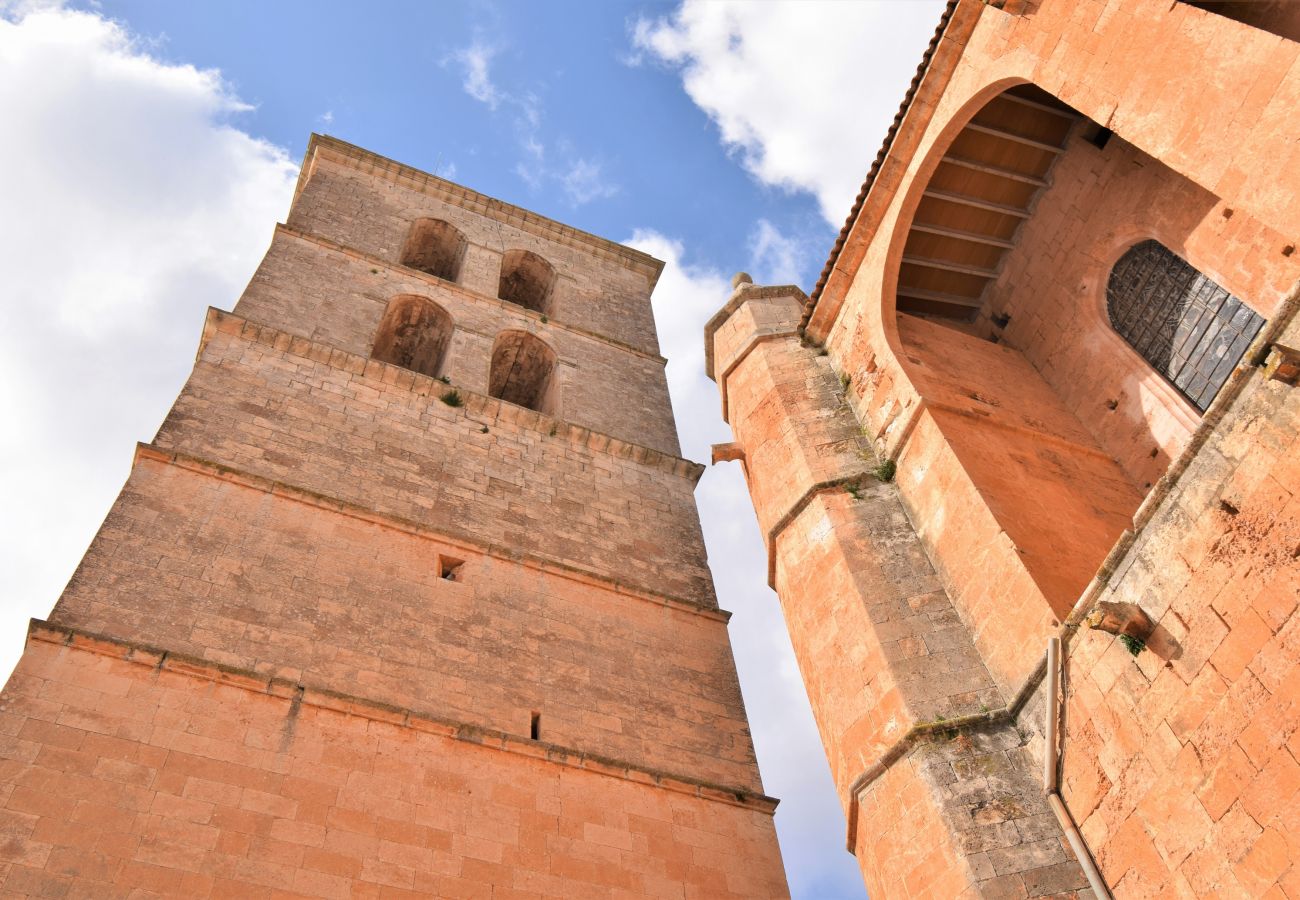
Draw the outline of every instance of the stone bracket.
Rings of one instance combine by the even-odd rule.
[[[1300,351],[1274,342],[1270,347],[1264,363],[1264,374],[1269,380],[1278,381],[1294,387],[1300,379]]]

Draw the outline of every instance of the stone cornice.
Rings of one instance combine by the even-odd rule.
[[[772,815],[780,801],[742,787],[723,785],[595,754],[571,747],[553,744],[315,686],[294,682],[135,642],[118,639],[32,618],[27,643],[39,642],[117,659],[135,665],[217,683],[282,700],[286,705],[294,703],[409,729],[580,770]]]
[[[705,469],[704,465],[559,419],[403,368],[344,350],[328,344],[253,322],[236,314],[209,307],[198,350],[199,355],[214,335],[220,332],[340,369],[365,378],[372,378],[403,387],[423,396],[434,396],[452,386],[463,396],[465,411],[488,415],[497,421],[507,421],[556,438],[572,441],[594,450],[661,470],[696,483]]]
[[[135,462],[145,459],[164,463],[252,489],[285,497],[295,501],[419,537],[433,540],[505,561],[524,562],[547,573],[655,605],[716,620],[724,624],[730,620],[731,612],[613,578],[596,570],[556,561],[543,555],[530,553],[484,541],[468,533],[434,529],[403,517],[379,512],[346,500],[306,488],[247,472],[213,461],[150,444],[139,443],[136,449]]]
[[[459,284],[349,247],[319,235],[303,231],[282,223],[276,225],[276,235],[283,234],[304,242],[311,243],[374,267],[380,267],[404,277],[432,285],[475,302],[488,304],[494,308],[525,317],[539,323],[544,318],[543,314],[492,296],[471,290]],[[545,317],[547,327],[558,329],[614,346],[635,355],[666,365],[667,359],[659,354],[649,352],[614,338],[550,317]]]
[[[303,161],[293,197],[294,205],[310,178],[317,160],[323,159],[366,174],[376,175],[402,187],[436,197],[499,222],[528,231],[553,242],[581,248],[585,252],[643,272],[651,289],[656,284],[665,263],[634,249],[563,224],[382,156],[333,137],[312,133]]]

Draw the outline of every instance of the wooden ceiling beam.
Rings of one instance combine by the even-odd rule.
[[[999,138],[1056,154],[1063,152],[1064,148],[1059,145],[1045,142],[1016,133],[977,123],[971,122],[964,126],[966,130]]]
[[[965,231],[934,224],[914,222],[911,226],[913,230],[948,238],[987,245],[1009,250],[1015,246],[1012,241],[990,235],[974,232]]]
[[[900,299],[904,298],[941,303],[967,310],[981,308],[983,299],[976,297],[969,297],[907,286],[899,285],[896,296]]]
[[[1004,93],[995,98],[1019,104],[1023,106],[1071,120],[1082,118],[1081,114],[1071,110],[1064,109],[1010,93]]]
[[[972,196],[933,189],[928,189],[923,193],[923,197],[949,202],[1025,219],[1029,217],[1028,211],[1023,208],[1004,205]]]
[[[901,260],[903,264],[958,273],[988,279],[994,279],[998,273],[994,270],[981,267],[932,258],[909,256],[904,255]]]
[[[1044,187],[1048,184],[1045,179],[1021,172],[991,165],[960,157],[948,155],[942,158],[941,162],[1002,178],[1039,187]]]

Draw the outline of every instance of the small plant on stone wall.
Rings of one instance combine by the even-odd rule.
[[[446,405],[453,407],[459,407],[463,406],[463,400],[458,390],[454,389],[443,393],[440,398]]]
[[[450,384],[450,378],[446,375],[437,376],[437,380],[445,384]]]
[[[1124,646],[1132,656],[1137,657],[1146,649],[1146,645],[1144,641],[1129,634],[1119,634],[1118,639]]]
[[[843,391],[847,392],[852,380],[852,376],[848,373],[841,373],[839,378]]]
[[[856,500],[862,500],[862,486],[853,482],[849,482],[844,485],[845,490]]]
[[[549,320],[548,316],[543,314],[540,318],[541,324],[548,324]]]
[[[896,463],[891,459],[886,459],[876,466],[871,471],[872,475],[880,481],[886,483],[892,482],[896,474]]]

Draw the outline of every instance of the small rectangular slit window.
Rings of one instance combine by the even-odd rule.
[[[535,741],[540,739],[540,713],[532,711],[530,725],[530,739],[535,740]]]
[[[445,580],[454,581],[460,580],[460,571],[465,561],[441,555],[438,558],[438,571],[439,577]]]

